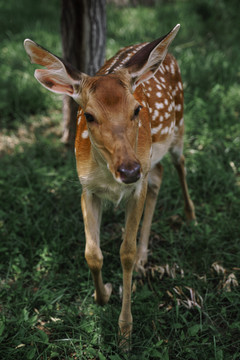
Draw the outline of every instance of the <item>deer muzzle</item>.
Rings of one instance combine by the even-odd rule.
[[[130,163],[124,164],[124,163],[119,166],[117,170],[120,176],[121,181],[126,184],[130,184],[135,182],[139,180],[141,176],[141,167],[139,163],[137,162],[132,162],[134,163]]]

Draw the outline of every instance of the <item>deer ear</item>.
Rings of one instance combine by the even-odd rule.
[[[133,80],[133,84],[134,88],[135,88],[141,83],[147,80],[154,75],[160,65],[164,59],[167,53],[169,46],[175,37],[180,27],[180,24],[178,24],[166,35],[146,45],[133,56],[131,58],[123,67],[128,70]]]
[[[77,103],[81,103],[81,87],[82,83],[87,76],[74,68],[36,43],[29,39],[24,40],[24,46],[26,51],[30,58],[31,62],[46,67],[46,69],[39,69],[35,70],[34,76],[44,87],[53,92],[61,94],[66,94],[72,97]]]

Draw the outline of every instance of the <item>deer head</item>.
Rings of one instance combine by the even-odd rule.
[[[25,48],[32,62],[45,67],[45,69],[37,69],[35,72],[35,77],[44,87],[53,92],[61,94],[66,94],[72,97],[81,107],[85,116],[88,131],[94,155],[96,159],[106,165],[117,182],[128,184],[136,182],[141,176],[142,170],[141,161],[138,159],[136,151],[137,147],[139,122],[141,118],[141,105],[134,93],[136,87],[153,76],[166,55],[168,47],[178,32],[180,25],[177,25],[165,36],[146,45],[140,50],[126,63],[122,67],[113,73],[91,77],[77,70],[63,60],[54,55],[31,40],[26,39],[24,43]]]

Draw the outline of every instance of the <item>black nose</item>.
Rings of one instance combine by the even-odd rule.
[[[119,166],[118,171],[120,175],[121,180],[126,184],[128,184],[136,182],[138,180],[139,180],[141,173],[141,167],[139,163],[135,162],[134,163],[128,164],[123,164]]]

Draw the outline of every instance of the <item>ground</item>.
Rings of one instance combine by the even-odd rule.
[[[34,66],[30,64],[22,46],[23,38],[30,37],[57,54],[61,54],[59,32],[59,14],[58,1],[43,1],[31,8],[29,0],[16,3],[12,1],[4,2],[0,7],[1,28],[0,57],[1,82],[0,91],[1,126],[0,145],[1,154],[0,169],[1,198],[0,225],[0,358],[9,359],[156,359],[240,359],[240,312],[239,308],[240,254],[239,244],[240,172],[239,78],[240,74],[239,30],[237,14],[237,1],[182,1],[167,3],[154,7],[118,8],[108,5],[107,58],[124,45],[152,40],[166,33],[178,22],[182,25],[172,50],[180,65],[183,79],[185,96],[185,151],[188,180],[191,196],[195,204],[198,226],[188,226],[185,222],[182,197],[175,171],[168,156],[164,160],[164,176],[151,231],[149,261],[145,278],[139,279],[135,273],[132,300],[134,324],[131,354],[121,354],[117,346],[117,321],[121,304],[120,296],[122,276],[119,257],[124,214],[121,205],[117,209],[107,204],[104,212],[101,235],[104,258],[103,277],[113,284],[113,294],[107,307],[94,305],[92,280],[84,258],[84,232],[80,204],[81,189],[77,179],[74,156],[61,142],[61,100],[39,86],[33,77]]]

